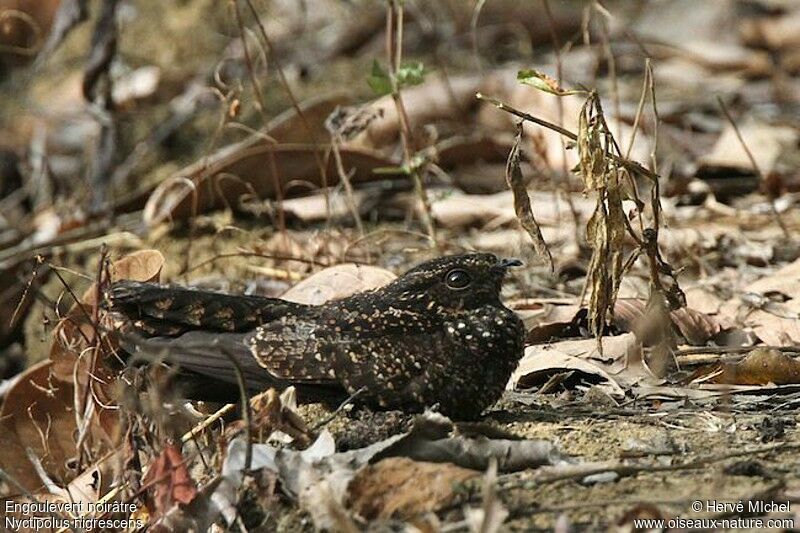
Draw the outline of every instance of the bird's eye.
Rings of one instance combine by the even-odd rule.
[[[453,269],[446,274],[445,281],[447,286],[452,289],[464,289],[471,283],[471,277],[465,270],[459,269]]]

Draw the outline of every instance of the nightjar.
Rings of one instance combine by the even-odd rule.
[[[314,307],[273,298],[233,295],[129,281],[116,282],[106,292],[105,305],[138,334],[126,350],[163,354],[168,362],[178,364],[181,372],[221,383],[236,384],[234,357],[250,390],[257,391],[272,387],[296,386],[301,400],[311,401],[357,394],[357,401],[378,409],[398,409],[412,412],[435,406],[448,416],[464,419],[474,418],[500,397],[523,352],[524,329],[521,320],[500,301],[501,286],[508,267],[522,264],[516,260],[502,260],[487,252],[442,257],[420,264],[386,286]]]

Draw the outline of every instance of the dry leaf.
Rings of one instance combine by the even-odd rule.
[[[593,376],[600,381],[599,387],[610,396],[619,397],[625,396],[625,392],[613,378],[595,362],[570,355],[563,350],[561,345],[568,350],[574,349],[574,345],[569,343],[579,342],[583,343],[587,341],[565,341],[550,345],[530,346],[525,349],[525,354],[520,361],[509,382],[507,388],[512,389],[525,389],[533,387],[535,383],[545,382],[549,377],[558,372],[577,371],[588,376]],[[594,340],[590,339],[591,346],[585,344],[587,354],[597,353],[597,344]],[[604,347],[603,354],[610,355],[606,351],[609,347]],[[604,337],[603,342],[614,337]],[[625,356],[622,352],[619,356]]]
[[[206,158],[201,159],[160,184],[149,197],[143,211],[143,219],[149,228],[170,220],[187,218],[195,212],[202,213],[224,207],[239,208],[242,198],[275,199],[275,183],[279,183],[285,197],[290,191],[285,190],[287,186],[302,184],[305,192],[309,185],[320,188],[323,184],[317,159],[323,160],[327,185],[332,186],[339,182],[333,157],[328,157],[327,147],[302,144],[273,144],[259,140],[259,144],[242,147],[235,145],[224,148]],[[402,177],[401,173],[374,173],[375,169],[397,167],[397,162],[370,150],[341,147],[340,152],[345,172],[355,171],[350,181],[354,183]]]
[[[165,514],[176,504],[188,505],[197,496],[197,488],[188,471],[187,462],[176,445],[170,444],[165,447],[150,467],[142,481],[143,486],[154,487],[152,499],[154,507],[152,513],[154,519]]]
[[[554,269],[553,259],[548,247],[542,236],[541,231],[533,213],[529,196],[520,166],[520,146],[523,130],[521,122],[517,127],[517,135],[513,146],[509,154],[506,170],[506,177],[509,187],[513,191],[515,213],[521,225],[527,232],[530,237],[536,252],[540,258],[547,258],[552,273]]]
[[[402,95],[409,126],[413,130],[432,122],[449,119],[460,114],[472,104],[475,93],[479,90],[481,77],[473,75],[466,76],[433,77],[421,85],[404,89]],[[380,113],[380,117],[370,122],[365,131],[353,140],[344,144],[348,147],[361,147],[371,149],[380,149],[395,142],[399,134],[400,123],[397,108],[391,96],[386,95],[370,103],[369,107]]]
[[[348,205],[348,201],[344,193],[323,192],[283,201],[282,206],[287,215],[295,217],[303,222],[308,223],[323,221],[329,219],[337,220],[352,216]],[[368,192],[356,190],[353,194],[353,201],[357,209],[361,206],[368,197]]]
[[[457,485],[478,475],[476,471],[445,463],[418,462],[404,457],[395,457],[382,460],[359,470],[348,486],[348,506],[362,517],[368,520],[396,518],[407,521],[428,512],[433,512],[451,503],[456,495]]]
[[[670,317],[673,323],[689,344],[695,346],[702,346],[721,331],[721,327],[717,320],[713,317],[689,308],[681,308],[670,312]],[[645,300],[624,298],[616,301],[614,308],[614,324],[622,331],[633,331],[636,324],[644,315],[646,304]]]
[[[738,125],[742,137],[764,176],[768,176],[772,172],[779,157],[786,150],[795,146],[800,135],[795,128],[764,123],[753,120],[747,120]],[[700,158],[697,176],[738,173],[739,174],[756,174],[751,161],[739,140],[732,125],[728,124],[717,141],[711,153]]]
[[[19,376],[17,383],[8,391],[0,411],[1,430],[0,435],[0,466],[30,491],[37,492],[42,485],[42,481],[36,473],[25,450],[30,449],[39,460],[46,473],[57,483],[64,486],[78,474],[67,466],[76,456],[76,417],[74,411],[74,388],[68,383],[63,383],[50,378],[51,361],[43,361],[31,367]],[[90,434],[102,439],[108,439],[107,434],[98,426],[96,414],[90,420],[91,425]]]
[[[727,363],[722,365],[721,373],[713,378],[713,382],[740,385],[764,385],[771,383],[778,385],[800,383],[800,361],[778,350],[763,348],[755,348],[743,359],[735,363]]]
[[[283,299],[299,303],[319,305],[331,300],[340,299],[356,293],[381,287],[394,280],[396,276],[390,271],[374,266],[346,263],[327,268],[310,276],[295,285],[282,295]]]
[[[766,344],[781,345],[788,343],[800,343],[800,258],[773,273],[750,284],[742,290],[742,295],[725,303],[720,310],[720,316],[732,323],[743,323],[752,327],[757,336]]]

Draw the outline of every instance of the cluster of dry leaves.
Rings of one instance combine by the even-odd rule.
[[[357,4],[324,1],[325,9],[303,10],[290,2],[268,2],[271,17],[252,17],[244,0],[214,28],[215,6],[176,7],[156,23],[145,13],[130,13],[132,29],[96,24],[91,52],[113,58],[115,69],[102,71],[113,106],[85,88],[80,70],[54,72],[44,67],[70,58],[65,5],[86,9],[86,2],[61,0],[0,16],[0,54],[5,69],[25,66],[19,50],[43,46],[23,107],[13,125],[0,127],[0,316],[0,351],[10,362],[14,343],[24,346],[32,365],[2,385],[0,456],[4,492],[16,501],[136,502],[136,516],[154,530],[271,527],[359,531],[371,524],[412,524],[420,530],[495,531],[521,511],[497,494],[512,472],[526,471],[526,482],[541,485],[571,478],[587,485],[666,466],[629,457],[598,463],[559,452],[555,437],[537,441],[498,427],[465,427],[430,412],[348,447],[332,425],[335,418],[358,427],[358,413],[318,413],[296,406],[292,393],[268,391],[243,406],[190,405],[164,388],[163,369],[134,370],[121,363],[98,301],[102,287],[116,279],[163,280],[258,293],[315,304],[382,285],[419,258],[476,248],[525,259],[528,266],[508,284],[505,301],[525,320],[526,352],[508,386],[508,399],[495,411],[522,421],[544,397],[591,398],[610,412],[633,406],[643,412],[748,400],[749,410],[776,396],[795,406],[800,378],[800,219],[794,206],[800,186],[798,8],[785,1],[656,2],[633,6],[522,5],[511,1],[406,3]],[[225,27],[225,45],[185,68],[161,43],[145,66],[101,45],[113,36],[125,42],[147,25],[195,36]],[[408,56],[422,56],[430,70],[418,83],[376,98],[352,86],[352,70],[365,80],[376,56],[401,69],[397,41]],[[136,131],[109,147],[109,126]],[[47,340],[44,360],[33,361],[37,335]],[[109,165],[101,182],[77,178],[97,175],[97,165]],[[85,208],[103,189],[102,210]]]

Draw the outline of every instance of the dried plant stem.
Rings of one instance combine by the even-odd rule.
[[[241,37],[246,63],[256,97],[260,114],[265,125],[269,122],[266,114],[266,110],[261,89],[258,83],[254,68],[250,57],[243,20],[238,0],[231,0],[234,10]],[[283,195],[283,189],[278,172],[274,152],[270,150],[268,154],[270,171],[273,181],[275,192],[278,219],[277,224],[280,232],[286,237],[285,214],[282,207]],[[188,259],[186,264],[188,267]]]
[[[246,446],[243,476],[250,472],[252,461],[252,449],[253,439],[251,409],[248,397],[246,384],[241,366],[239,362],[227,347],[219,345],[217,346],[228,359],[234,370],[239,391],[242,413],[242,418],[245,425],[246,441]]]
[[[254,95],[256,99],[256,107],[262,118],[265,125],[268,121],[266,114],[266,107],[263,98],[263,94],[255,70],[247,42],[246,32],[239,4],[237,0],[231,0],[236,19],[237,24],[242,42],[243,53]]]
[[[274,48],[258,13],[255,9],[251,0],[244,0],[254,18],[263,42],[267,57],[274,63],[278,76],[280,82],[285,91],[307,134],[314,145],[320,144],[314,129],[302,109],[298,100],[293,92],[283,69],[279,58],[273,54]],[[326,192],[326,208],[330,218],[330,204],[327,192],[328,183],[326,166],[318,152],[315,149],[314,156],[320,175],[321,181],[323,188]]]
[[[609,22],[612,16],[599,1],[594,0],[592,4],[593,9],[601,15],[600,32],[601,44],[608,63],[609,74],[609,78],[611,82],[611,94],[614,107],[614,112],[616,119],[617,130],[616,135],[621,138],[622,122],[620,116],[620,106],[619,89],[615,57],[612,50],[609,35]]]
[[[533,486],[539,487],[544,484],[573,479],[582,479],[588,476],[606,473],[615,473],[622,477],[627,477],[646,472],[663,472],[700,469],[712,464],[727,460],[776,452],[786,452],[800,450],[800,444],[792,443],[778,443],[755,448],[701,457],[695,460],[676,464],[620,464],[610,463],[580,464],[567,467],[541,468],[529,478],[516,483],[510,483],[502,485],[502,490],[521,489]]]
[[[344,187],[346,200],[349,209],[360,236],[365,234],[364,228],[360,213],[354,197],[354,191],[350,179],[350,175],[345,171],[340,152],[340,147],[343,141],[340,135],[334,135],[332,138],[332,150],[335,164],[339,178]]]
[[[517,109],[497,99],[483,95],[482,93],[476,93],[476,98],[480,100],[484,100],[494,105],[499,109],[507,112],[522,119],[539,125],[557,132],[573,141],[577,141],[578,135],[573,132],[553,123]],[[635,161],[626,159],[623,157],[613,153],[609,153],[608,157],[618,164],[631,172],[640,174],[652,180],[658,180],[659,176],[654,172],[648,169]]]
[[[658,176],[657,154],[659,125],[660,119],[657,106],[657,102],[655,88],[655,82],[652,65],[650,58],[646,58],[645,63],[645,69],[649,83],[649,89],[652,106],[654,126],[653,127],[653,136],[652,147],[650,157],[650,163],[652,171]],[[653,181],[653,189],[651,195],[651,207],[653,214],[653,228],[656,233],[656,241],[658,237],[660,225],[661,205],[660,200],[660,181],[658,178]]]
[[[400,89],[397,85],[396,80],[402,57],[403,21],[403,9],[401,3],[396,0],[389,0],[387,11],[386,33],[387,43],[387,49],[392,87],[391,95],[396,107],[400,124],[400,135],[403,154],[403,163],[413,180],[415,191],[420,201],[421,207],[421,220],[426,232],[434,243],[436,243],[436,234],[432,220],[430,203],[418,168],[412,162],[412,143],[413,139],[408,117],[404,105]]]
[[[739,142],[744,150],[761,184],[765,184],[766,180],[764,174],[746,143],[735,121],[721,98],[718,95],[717,101],[725,117],[731,125]],[[785,239],[790,242],[791,237],[788,229],[781,217],[775,205],[775,199],[768,194],[766,194],[772,215],[782,232]]]
[[[220,259],[224,259],[236,257],[256,257],[276,260],[281,261],[294,261],[315,266],[324,267],[333,266],[326,263],[321,263],[315,260],[292,256],[287,256],[254,252],[242,251],[238,252],[217,254],[190,267],[185,273],[191,272],[209,264],[211,264]]]

